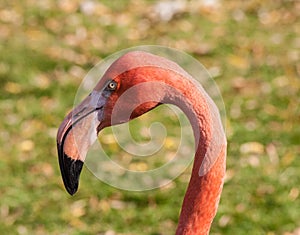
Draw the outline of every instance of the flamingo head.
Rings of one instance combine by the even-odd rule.
[[[153,73],[158,69],[152,69],[162,63],[166,64],[168,60],[162,58],[145,52],[129,52],[118,59],[111,65],[90,94],[76,107],[65,117],[58,130],[57,137],[57,145],[60,168],[65,188],[71,196],[77,191],[78,187],[79,178],[86,155],[90,146],[96,141],[98,133],[105,127],[126,122],[145,113],[159,105],[164,97],[165,91],[159,87],[162,81],[153,82],[155,77],[158,78],[162,76],[154,76]]]

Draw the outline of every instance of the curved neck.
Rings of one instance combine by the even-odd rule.
[[[140,108],[136,113],[135,117],[150,110],[158,104],[163,103],[168,103],[173,104],[181,108],[188,118],[192,126],[194,134],[196,150],[194,163],[191,177],[183,203],[176,235],[199,235],[208,234],[214,217],[216,213],[222,189],[225,172],[226,144],[226,140],[218,109],[214,103],[201,86],[182,69],[174,64],[168,65],[169,62],[163,61],[161,67],[156,65],[142,66],[130,71],[130,73],[134,78],[135,83],[140,85],[145,84],[141,90],[140,86],[134,100],[140,104],[144,101],[155,101],[153,106],[152,102],[147,103],[146,111]]]
[[[194,83],[192,80],[177,74],[173,75],[167,82],[178,91],[174,96],[174,92],[166,95],[165,101],[179,106],[184,112],[190,120],[193,130],[195,138],[196,152],[191,177],[183,203],[176,235],[196,235],[208,234],[213,220],[217,211],[224,180],[226,164],[226,137],[222,126],[218,109],[214,103],[206,93],[203,88]]]

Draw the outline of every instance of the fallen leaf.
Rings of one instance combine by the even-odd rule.
[[[15,94],[19,94],[22,90],[21,85],[18,84],[13,82],[7,82],[4,87],[5,90],[10,93]]]
[[[86,201],[84,200],[80,200],[73,202],[70,209],[71,211],[72,216],[77,217],[77,218],[82,216],[86,214],[86,208],[85,210],[86,205]]]
[[[34,142],[31,140],[25,140],[21,142],[20,147],[21,151],[26,152],[27,152],[31,151],[34,147]]]
[[[256,154],[260,155],[264,153],[264,145],[258,142],[249,142],[242,144],[240,147],[240,152],[243,154]]]
[[[139,163],[131,163],[129,166],[129,170],[138,171],[144,171],[148,170],[148,165],[146,163],[142,162],[137,162]]]
[[[249,68],[250,64],[247,58],[236,55],[230,55],[227,60],[229,64],[230,64],[235,67],[239,69],[243,69],[244,70]]]

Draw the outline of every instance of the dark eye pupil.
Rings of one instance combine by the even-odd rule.
[[[113,90],[114,88],[115,90],[116,86],[115,82],[111,82],[108,84],[108,88]]]

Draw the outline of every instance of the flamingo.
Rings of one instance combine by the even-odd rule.
[[[88,150],[97,138],[99,132],[106,127],[126,122],[147,112],[164,103],[177,105],[186,115],[191,123],[195,140],[195,157],[191,176],[183,202],[177,228],[176,235],[183,235],[208,234],[213,220],[216,214],[223,186],[226,166],[226,151],[227,143],[219,112],[215,104],[200,85],[196,84],[187,72],[175,63],[165,58],[141,51],[132,51],[125,54],[115,61],[106,71],[91,93],[76,107],[67,115],[58,129],[57,138],[57,145],[60,168],[64,185],[68,193],[72,195],[77,191],[80,173]],[[121,99],[122,95],[132,88],[131,95],[125,99]],[[130,109],[130,115],[127,114]]]

